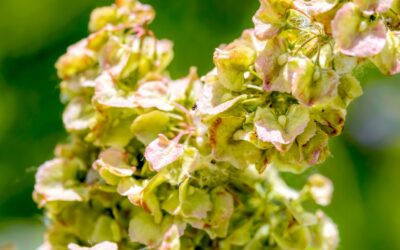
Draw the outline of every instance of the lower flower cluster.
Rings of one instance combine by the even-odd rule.
[[[321,211],[315,208],[307,212],[304,206],[310,202],[324,206],[329,204],[333,187],[331,182],[320,174],[312,175],[302,190],[296,191],[287,186],[273,167],[261,174],[254,168],[239,170],[226,163],[213,161],[210,157],[201,157],[194,149],[183,146],[179,157],[156,171],[151,168],[148,160],[143,162],[142,155],[116,148],[108,148],[100,153],[96,147],[76,139],[71,143],[57,146],[56,158],[43,164],[37,174],[37,182],[35,188],[35,198],[38,203],[46,208],[46,216],[49,220],[48,229],[42,249],[142,249],[146,246],[150,249],[287,249],[335,249],[338,243],[338,233],[335,224]],[[157,140],[157,146],[163,147],[162,154],[169,154],[176,149],[168,148],[173,143],[162,136]],[[133,167],[132,162],[139,162]]]

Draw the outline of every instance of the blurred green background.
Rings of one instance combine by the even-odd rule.
[[[53,65],[57,58],[65,51],[67,46],[87,35],[87,24],[91,8],[112,3],[104,0],[72,0],[66,1],[44,0],[0,1],[0,250],[12,243],[22,250],[34,249],[42,242],[43,217],[31,199],[35,171],[40,164],[51,157],[55,144],[66,137],[61,121],[62,106],[59,101],[58,82]],[[364,249],[400,249],[400,77],[387,78],[381,75],[371,66],[359,74],[366,94],[351,106],[344,135],[331,141],[332,158],[312,172],[321,172],[332,178],[335,184],[335,193],[333,204],[326,210],[338,225],[341,233],[341,249],[351,250]],[[190,65],[196,65],[201,75],[211,69],[214,48],[239,36],[242,29],[252,26],[251,17],[258,6],[258,1],[218,0],[146,0],[155,6],[158,16],[152,26],[158,37],[172,39],[175,43],[176,58],[171,67],[171,72],[174,77],[184,76]],[[305,177],[291,177],[296,182],[303,182]]]

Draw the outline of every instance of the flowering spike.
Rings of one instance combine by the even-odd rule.
[[[215,68],[200,79],[193,67],[186,78],[172,80],[167,70],[173,54],[171,41],[157,39],[148,27],[155,14],[152,8],[135,0],[117,0],[114,5],[93,10],[89,25],[90,35],[70,48],[55,64],[61,81],[62,99],[66,106],[62,119],[70,138],[68,143],[57,146],[54,159],[42,164],[37,173],[33,200],[45,209],[49,222],[42,249],[101,250],[132,249],[160,249],[165,250],[212,249],[336,249],[339,243],[337,226],[322,211],[310,212],[305,208],[304,201],[325,207],[331,202],[333,186],[330,180],[318,174],[312,175],[301,191],[294,190],[283,181],[278,171],[298,173],[324,161],[329,154],[328,139],[340,134],[344,128],[347,106],[363,93],[360,83],[352,73],[368,58],[386,75],[400,73],[399,3],[391,0],[355,1],[321,0],[260,0],[260,8],[253,18],[255,28],[244,31],[240,38],[215,50],[214,58]]]

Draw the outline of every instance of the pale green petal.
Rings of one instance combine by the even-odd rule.
[[[208,222],[209,227],[205,227],[206,232],[207,231],[211,238],[222,237],[226,237],[227,235],[230,219],[234,212],[234,202],[233,197],[227,190],[222,187],[217,187],[211,191],[212,210],[209,215]]]
[[[318,164],[324,161],[329,154],[328,143],[328,139],[329,139],[328,135],[320,131],[317,131],[316,135],[307,143],[304,146],[303,144],[302,153],[304,160],[309,166]]]
[[[310,176],[308,180],[307,185],[306,187],[313,200],[318,204],[322,206],[326,206],[330,204],[332,197],[333,189],[333,185],[331,181],[327,178],[319,174],[315,174],[311,176]]]
[[[202,92],[197,102],[197,107],[200,112],[205,115],[216,115],[225,112],[239,104],[242,101],[246,99],[246,95],[235,96],[228,90],[223,87],[217,82],[210,82],[203,86]],[[213,76],[209,76],[210,79]]]
[[[328,145],[328,135],[318,129],[317,130],[311,139],[308,140],[308,142],[302,145],[298,141],[295,145],[294,143],[289,150],[285,152],[274,152],[272,156],[272,162],[275,167],[281,171],[286,171],[296,173],[301,173],[305,170],[311,166],[315,165],[324,161],[329,154]]]
[[[226,88],[233,91],[241,91],[245,89],[245,79],[244,74],[255,61],[255,53],[254,49],[240,41],[237,41],[221,49],[217,49],[214,55],[214,62],[217,68],[218,72],[218,78],[221,84]]]
[[[155,192],[145,192],[140,202],[142,207],[149,211],[153,217],[156,224],[158,224],[162,221],[163,217],[163,215],[161,211],[160,203],[157,196]]]
[[[179,191],[180,193],[179,198],[180,202],[180,206],[181,212],[184,217],[199,219],[204,219],[207,217],[207,213],[212,209],[212,205],[211,201],[210,196],[205,190],[200,189],[187,185],[182,185]]]
[[[377,55],[371,58],[371,60],[378,68],[383,74],[390,75],[394,75],[400,73],[400,32],[388,32],[386,39],[386,45],[382,51]]]
[[[118,19],[118,9],[113,6],[109,6],[105,7],[102,7],[98,8],[93,11],[92,11],[89,24],[89,31],[94,32],[99,30],[110,24],[111,25],[117,23]]]
[[[244,121],[243,118],[231,116],[226,116],[215,119],[211,126],[209,133],[210,143],[213,150],[213,155],[217,160],[230,163],[237,168],[244,169],[251,165],[256,165],[259,169],[263,169],[265,165],[265,158],[261,151],[251,144],[244,141],[236,141],[232,140],[235,132],[240,129]]]
[[[347,56],[340,53],[339,53],[334,56],[334,68],[336,72],[340,75],[347,74],[351,74],[356,66],[357,66],[357,58],[355,57]]]
[[[181,249],[180,245],[180,235],[178,226],[174,225],[164,234],[164,237],[161,245],[159,249],[162,250],[179,250]]]
[[[86,132],[95,124],[96,120],[94,109],[89,100],[85,99],[87,98],[76,97],[69,103],[65,110],[63,114],[63,122],[65,127],[68,132],[73,133],[78,133]]]
[[[128,154],[124,150],[117,148],[110,148],[100,153],[99,158],[98,160],[94,162],[93,167],[96,169],[107,168],[113,174],[117,176],[123,177],[130,176],[134,173],[136,169],[135,166],[130,166],[128,163]]]
[[[168,212],[169,214],[174,215],[178,213],[179,212],[178,209],[180,204],[179,197],[179,191],[177,190],[173,190],[175,191],[172,191],[162,204],[162,209]]]
[[[134,109],[111,107],[113,108],[105,108],[100,105],[96,108],[101,112],[97,112],[96,117],[96,124],[91,128],[91,132],[85,137],[85,141],[95,144],[97,146],[109,146],[113,147],[122,148],[126,146],[134,136],[130,129],[132,123],[136,116],[136,113]]]
[[[227,241],[231,244],[237,246],[243,246],[250,242],[251,238],[251,229],[253,225],[253,221],[250,220],[241,225],[231,233],[227,239]]]
[[[280,249],[306,249],[309,244],[311,240],[311,235],[308,228],[304,227],[293,227],[290,229],[286,231],[284,235],[272,234],[275,241],[277,242]]]
[[[159,81],[149,81],[151,82],[146,82],[140,85],[135,95],[136,99],[135,100],[138,105],[143,108],[155,108],[159,109],[163,111],[170,111],[174,108],[168,99],[168,89],[167,85],[163,82]]]
[[[259,140],[257,133],[252,129],[248,129],[244,130],[237,130],[233,136],[233,140],[242,140],[250,143],[257,147],[257,148],[265,150],[268,149],[272,148],[273,146],[271,143],[262,141],[263,140]]]
[[[82,184],[81,186],[77,178],[79,171],[84,171],[84,166],[82,162],[77,159],[73,160],[69,160],[60,158],[57,158],[47,162],[40,166],[36,175],[36,183],[34,188],[35,192],[36,201],[42,206],[51,201],[84,201],[87,195],[87,191]]]
[[[297,137],[296,141],[299,146],[303,146],[304,145],[312,139],[315,135],[317,131],[317,127],[315,122],[311,120],[308,124],[303,133],[301,134]]]
[[[292,0],[260,0],[261,5],[257,12],[253,18],[253,21],[255,25],[255,33],[258,39],[263,40],[271,38],[277,34],[279,30],[284,24],[284,17],[287,11],[292,4]]]
[[[288,58],[287,49],[287,45],[284,39],[278,37],[267,41],[266,45],[263,51],[259,54],[255,63],[255,68],[257,72],[263,80],[264,85],[264,89],[271,91],[290,92],[290,83],[286,79],[285,74],[287,74],[287,68],[285,68]]]
[[[167,113],[155,110],[157,111],[146,113],[137,117],[132,124],[131,129],[132,133],[145,145],[147,145],[158,137],[158,135],[164,133],[168,130],[168,126],[170,122],[170,117]]]
[[[170,101],[179,103],[182,105],[194,105],[200,95],[202,91],[202,84],[199,78],[196,68],[192,67],[188,75],[184,78],[169,82],[169,92],[168,94]]]
[[[124,177],[126,178],[121,178],[118,183],[117,191],[120,195],[125,196],[140,196],[141,193],[143,189],[143,187],[141,183],[133,178],[129,177]]]
[[[94,229],[91,236],[89,241],[95,243],[99,243],[105,241],[119,242],[121,239],[121,231],[119,226],[117,222],[107,216],[100,216],[97,220],[94,225]]]
[[[316,67],[314,70],[314,78],[309,82],[305,82],[301,81],[292,86],[293,94],[301,103],[311,106],[317,104],[324,103],[334,98],[337,94],[337,90],[339,83],[339,78],[338,74],[334,71],[330,69],[323,69]],[[314,79],[317,74],[319,79]]]
[[[169,229],[173,224],[173,218],[166,216],[160,224],[155,223],[153,216],[143,210],[143,209],[135,207],[134,211],[133,216],[129,224],[129,234],[131,242],[136,242],[149,246],[147,247],[156,248],[162,242],[164,235]]]
[[[315,68],[315,66],[311,60],[305,57],[291,57],[289,59],[287,67],[288,67],[287,79],[285,80],[289,81],[292,87],[293,92],[296,92],[296,90],[300,89],[300,86],[305,83],[309,83],[313,81],[313,76]]]
[[[336,72],[330,69],[323,69],[314,65],[310,59],[306,58],[299,58],[291,58],[288,63],[288,81],[290,82],[293,95],[299,102],[305,105],[311,106],[316,104],[325,102],[337,95],[337,87],[339,82],[339,78]]]
[[[116,0],[115,3],[119,8],[119,13],[121,21],[121,22],[125,23],[130,26],[143,25],[150,23],[154,19],[155,13],[154,9],[149,5],[140,3],[139,1],[135,0]]]
[[[69,47],[67,53],[59,58],[56,64],[57,71],[58,75],[61,79],[69,79],[80,74],[81,73],[93,67],[96,63],[95,54],[90,50],[86,48],[86,42],[83,40],[78,43],[74,45]]]
[[[115,73],[122,79],[130,79],[137,80],[145,77],[149,74],[153,74],[156,72],[160,72],[164,70],[168,66],[171,61],[173,57],[172,42],[165,40],[157,40],[153,37],[149,36],[141,39],[139,38],[133,40],[133,44],[131,45],[127,55],[120,61],[119,67],[115,68]]]
[[[338,88],[338,95],[335,101],[335,105],[337,103],[341,108],[345,108],[355,99],[359,97],[363,94],[363,91],[360,82],[354,76],[350,75],[345,75],[340,77],[340,84]]]
[[[100,105],[109,108],[136,108],[137,106],[134,94],[128,93],[124,93],[124,91],[117,88],[117,81],[113,78],[111,74],[106,72],[100,75],[95,81],[96,86],[95,89],[95,94],[93,100]]]

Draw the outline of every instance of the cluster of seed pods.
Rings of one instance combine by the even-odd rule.
[[[200,249],[272,249],[336,249],[338,245],[337,227],[316,205],[325,206],[330,203],[333,187],[330,180],[318,174],[311,175],[301,190],[293,190],[279,177],[279,171],[299,172],[322,161],[329,155],[328,139],[342,132],[347,107],[352,100],[363,93],[359,83],[352,73],[357,66],[369,59],[385,74],[394,74],[400,71],[398,20],[399,3],[388,1],[335,1],[261,0],[261,6],[254,17],[255,29],[245,30],[240,38],[217,49],[214,56],[215,69],[199,79],[194,68],[183,79],[170,79],[168,66],[173,57],[171,41],[157,39],[148,26],[155,16],[152,8],[135,0],[117,0],[114,5],[93,10],[89,26],[91,35],[67,49],[56,65],[61,82],[61,98],[66,106],[63,116],[64,125],[69,134],[68,141],[57,146],[54,159],[43,164],[37,172],[34,199],[44,209],[48,226],[41,250],[86,249],[100,250],[155,249],[167,250]],[[311,200],[315,208],[309,211],[303,205]]]

